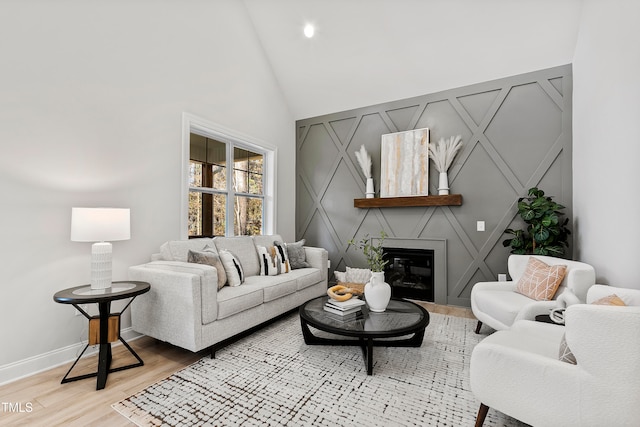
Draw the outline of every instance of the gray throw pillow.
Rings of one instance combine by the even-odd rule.
[[[225,270],[221,260],[218,254],[211,250],[207,250],[208,246],[202,251],[198,251],[188,250],[188,262],[192,263],[196,263],[208,265],[215,267],[217,272],[217,281],[218,289],[220,289],[227,283],[227,278]]]
[[[286,249],[291,269],[295,269],[311,267],[311,265],[306,262],[306,253],[304,248],[305,238],[299,241],[294,243],[285,243],[284,245]],[[276,244],[280,244],[277,241]]]
[[[575,356],[572,352],[568,346],[566,339],[566,335],[564,333],[560,342],[559,353],[559,360],[572,364],[578,364]]]

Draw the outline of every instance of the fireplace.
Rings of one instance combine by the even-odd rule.
[[[400,248],[394,247],[383,247],[384,259],[389,260],[384,270],[385,276],[385,281],[391,285],[392,291],[392,297],[413,299],[434,302],[434,250],[428,249]]]

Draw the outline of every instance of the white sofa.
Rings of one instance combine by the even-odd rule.
[[[310,266],[274,276],[260,276],[260,268],[256,245],[272,246],[275,241],[283,241],[279,235],[262,236],[219,237],[167,242],[161,246],[161,253],[152,255],[151,262],[129,268],[129,279],[150,282],[151,291],[134,300],[131,307],[132,327],[135,331],[195,352],[211,347],[212,354],[228,340],[294,309],[308,300],[327,293],[327,251],[321,248],[305,247],[306,261]],[[245,283],[235,287],[225,286],[218,290],[218,277],[216,268],[209,265],[187,262],[189,250],[202,251],[207,245],[217,251],[228,249],[239,259],[245,274]]]
[[[496,330],[508,329],[515,321],[525,319],[534,320],[537,315],[549,314],[550,310],[560,305],[556,299],[566,291],[574,294],[577,302],[585,302],[588,289],[595,284],[595,271],[593,267],[585,263],[547,256],[534,256],[548,265],[555,265],[562,264],[567,266],[566,273],[553,299],[548,301],[537,301],[515,291],[518,281],[525,271],[531,255],[510,255],[508,259],[508,272],[513,281],[501,282],[479,282],[474,285],[471,292],[471,305],[473,314],[479,320],[475,333],[479,333],[483,323]]]
[[[495,409],[533,426],[640,426],[640,362],[640,290],[596,285],[588,290],[587,303],[615,294],[623,300],[627,307],[584,304],[575,304],[568,307],[565,314],[566,327],[552,324],[523,320],[516,322],[510,329],[496,332],[477,344],[472,353],[470,365],[470,385],[475,396],[482,403],[476,425],[481,427],[488,408]],[[576,365],[560,360],[560,344],[565,333],[567,344],[577,361]]]

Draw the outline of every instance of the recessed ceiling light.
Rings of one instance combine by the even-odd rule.
[[[306,25],[304,28],[304,33],[307,38],[311,38],[314,36],[315,30],[314,26],[311,24],[306,24]]]

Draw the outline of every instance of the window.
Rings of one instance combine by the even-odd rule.
[[[274,151],[244,140],[229,138],[228,134],[220,134],[216,130],[189,123],[188,144],[183,134],[183,152],[187,160],[186,182],[184,186],[188,188],[186,200],[186,238],[198,237],[271,234],[273,229],[273,173],[269,173],[273,168]],[[193,119],[190,115],[186,118]]]

